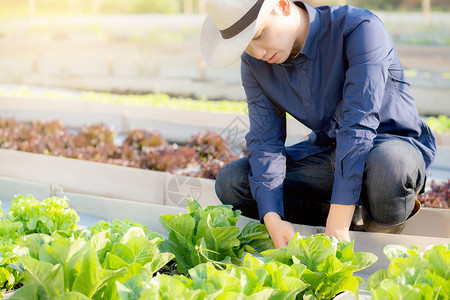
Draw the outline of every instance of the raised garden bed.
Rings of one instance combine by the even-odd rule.
[[[132,168],[68,158],[44,155],[12,150],[0,149],[0,162],[3,166],[0,170],[0,176],[39,183],[49,185],[53,191],[62,190],[66,193],[80,193],[127,200],[136,202],[185,207],[184,199],[189,196],[197,198],[202,205],[212,205],[220,203],[214,191],[214,181],[209,179],[189,177],[162,172]]]
[[[86,195],[76,194],[70,194],[71,198],[70,207],[74,209],[79,213],[81,220],[79,224],[83,224],[85,226],[92,226],[95,221],[102,220],[122,219],[132,216],[132,221],[145,225],[153,231],[165,234],[164,239],[171,240],[170,233],[166,231],[168,227],[159,221],[160,216],[171,214],[174,216],[179,216],[179,213],[185,213],[187,212],[186,208],[182,208],[168,207],[149,204],[132,202],[116,199],[110,199]],[[382,234],[351,232],[352,239],[355,239],[355,251],[359,252],[361,251],[374,253],[379,257],[378,261],[369,268],[367,268],[355,274],[362,277],[367,281],[367,280],[371,274],[378,270],[388,268],[389,262],[383,253],[376,254],[377,250],[384,248],[385,245],[392,244],[402,245],[405,247],[409,247],[413,245],[419,246],[416,251],[424,251],[429,245],[442,244],[449,240],[446,238],[434,238],[417,236]],[[17,181],[14,185],[14,180],[8,179],[0,178],[0,186],[15,186],[15,188],[8,191],[0,188],[0,199],[12,199],[13,195],[7,193],[20,193],[24,194],[29,193],[35,193],[44,196],[46,192],[52,192],[51,186],[21,181]],[[295,225],[295,229],[304,236],[314,235],[321,230],[321,228],[299,225]],[[219,274],[215,275],[214,266],[216,264],[211,256],[207,256],[213,269],[205,266],[194,269],[198,272],[200,268],[207,268],[201,272],[206,272],[209,274],[208,278],[216,278]],[[172,285],[177,285],[177,281],[172,281],[178,277],[172,279],[164,277],[150,281],[150,277],[144,277],[135,278],[142,282],[153,282],[164,279],[164,282],[170,282],[168,289]],[[241,231],[253,220],[241,216],[236,224],[239,229],[235,229]],[[300,258],[302,262],[312,272],[321,272],[310,263]],[[296,241],[304,241],[299,244],[307,243],[313,243],[307,247],[311,247],[315,243],[312,238],[302,238]],[[73,247],[72,242],[54,242],[51,247],[58,247],[62,245],[67,245]],[[129,291],[132,286],[129,281],[127,284],[124,279],[123,283],[127,289],[120,290],[123,292]],[[370,299],[366,291],[360,290],[361,298],[364,299]],[[339,295],[336,299],[348,299],[351,295],[347,293]],[[333,284],[325,277],[323,281],[333,285],[329,289],[340,286],[337,282]],[[322,250],[317,250],[307,255],[313,255],[312,253],[322,253],[327,246],[323,245],[319,248]],[[298,246],[294,243],[287,248],[295,252]],[[4,201],[3,209],[10,209],[9,201]],[[298,279],[307,280],[308,276],[313,276],[312,273],[306,277],[301,277],[304,275],[296,275]],[[31,269],[30,260],[28,259],[24,259],[25,265],[26,266]],[[192,275],[192,270],[190,279],[187,279],[182,282],[191,282],[188,280],[195,280],[196,277]],[[250,257],[244,259],[244,265],[248,267]],[[122,228],[131,227],[114,225],[115,230]],[[280,254],[274,253],[268,256],[274,256],[281,258]],[[74,290],[80,291],[77,287],[78,285],[74,283],[71,287],[75,287]],[[408,255],[401,253],[401,247],[397,255],[397,256]],[[41,273],[43,277],[48,279],[48,274]],[[225,273],[221,273],[220,277],[229,276]],[[207,283],[202,281],[202,288],[204,288]],[[96,228],[104,228],[106,225],[100,225]],[[296,283],[296,287],[302,286],[300,282]],[[185,293],[192,292],[190,287]],[[373,285],[377,285],[376,281],[372,280]],[[255,267],[256,261],[251,264],[254,268]],[[289,266],[292,262],[285,261]],[[285,276],[278,277],[281,278],[288,276],[286,272]],[[84,249],[79,251],[84,254]],[[38,259],[41,260],[40,264],[42,264],[42,257]],[[38,214],[36,213],[30,215],[36,216]],[[204,256],[209,252],[203,252]],[[129,268],[129,262],[125,267]],[[165,286],[165,283],[159,282],[164,286]],[[327,241],[323,239],[320,241],[324,242]],[[319,255],[315,257],[319,260]],[[295,270],[299,270],[300,265]],[[181,262],[180,257],[177,261]],[[68,277],[69,282],[73,283]],[[96,245],[100,246],[101,244],[97,243]],[[125,243],[128,241],[121,240]],[[310,271],[302,271],[308,273]],[[350,278],[347,280],[355,280]],[[226,229],[221,229],[220,232]],[[47,250],[40,250],[40,252],[44,251]],[[176,228],[174,227],[168,226],[171,228]],[[337,256],[340,257],[341,253]],[[136,233],[138,237],[140,235]],[[99,250],[100,248],[94,248]],[[245,248],[248,250],[251,248]],[[190,210],[192,211],[192,206]]]
[[[206,178],[215,178],[221,167],[239,157],[222,137],[213,132],[199,133],[186,140],[186,145],[169,144],[159,132],[142,129],[129,130],[121,141],[117,141],[117,132],[104,124],[85,125],[75,132],[67,130],[62,121],[47,121],[19,122],[13,119],[4,119],[0,117],[0,148],[18,150],[49,155],[60,156],[146,169],[168,172]]]

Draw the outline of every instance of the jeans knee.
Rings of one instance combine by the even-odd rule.
[[[246,188],[248,185],[248,178],[249,168],[248,159],[245,157],[232,162],[231,162],[223,167],[219,172],[216,177],[215,184],[215,191],[220,201],[224,204],[228,204],[235,205],[239,200],[243,194],[246,195]]]
[[[362,201],[363,206],[366,212],[372,219],[375,222],[382,225],[393,225],[404,222],[414,208],[415,196],[424,183],[425,175],[425,166],[423,158],[419,151],[408,143],[398,140],[392,140],[381,144],[373,148],[367,159],[364,171],[363,186],[364,191]]]
[[[363,208],[368,216],[377,224],[385,226],[391,226],[396,225],[402,223],[407,220],[414,208],[415,201],[414,196],[407,196],[403,197],[384,199],[379,199],[375,202],[373,201],[368,205],[363,203]]]

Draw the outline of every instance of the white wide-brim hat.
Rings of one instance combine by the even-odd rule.
[[[209,13],[203,24],[201,32],[201,47],[203,56],[205,60],[211,67],[218,68],[223,68],[231,65],[239,58],[278,2],[280,0],[205,0],[206,9]]]

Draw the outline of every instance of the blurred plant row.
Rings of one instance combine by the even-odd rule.
[[[127,1],[117,0],[0,0],[0,7],[2,7],[0,14],[3,17],[27,17],[33,14],[32,16],[50,16],[76,14],[123,14],[146,13],[182,13],[184,0],[160,0],[156,1],[140,0],[131,0]],[[195,0],[196,6],[197,8],[199,0]]]
[[[140,0],[131,0],[127,1],[115,0],[0,0],[0,6],[3,12],[0,15],[4,17],[29,17],[30,11],[34,11],[36,16],[45,16],[75,14],[122,14],[145,13],[205,13],[205,6],[203,0],[160,0],[156,1]],[[348,4],[364,8],[376,10],[410,10],[408,11],[420,10],[422,6],[422,0],[330,0],[325,3],[319,0],[306,0],[305,2],[313,6],[323,5]],[[450,9],[450,3],[446,0],[432,0],[431,7],[436,10],[446,10]]]
[[[440,115],[437,117],[431,117],[426,120],[426,122],[430,127],[432,131],[448,133],[450,132],[450,118],[444,115]]]
[[[445,179],[442,183],[438,184],[433,179],[430,184],[430,190],[425,193],[418,195],[418,200],[423,204],[421,205],[427,207],[440,208],[446,208],[446,209],[450,208],[449,204],[450,198],[450,179]]]
[[[33,91],[25,87],[19,89],[7,90],[0,88],[0,97],[21,98],[49,99],[68,100],[79,100],[102,103],[158,107],[216,112],[227,113],[242,113],[246,111],[248,104],[244,101],[236,101],[224,100],[216,101],[208,100],[204,98],[200,99],[196,99],[181,97],[172,97],[167,94],[161,93],[156,94],[154,93],[140,95],[132,94],[122,95],[103,92],[82,91],[76,96],[54,90],[48,90],[41,93]]]
[[[43,154],[67,157],[139,168],[170,172],[177,174],[214,179],[222,166],[238,158],[232,151],[224,139],[214,132],[199,133],[187,140],[186,145],[170,144],[159,132],[142,129],[129,130],[122,142],[117,142],[117,133],[111,128],[104,124],[86,125],[76,132],[67,129],[61,120],[53,121],[47,121],[19,122],[13,119],[5,119],[0,117],[0,147],[4,148]]]
[[[245,113],[247,109],[247,103],[244,101],[232,101],[228,100],[212,101],[205,99],[177,98],[163,93],[155,94],[133,95],[134,94],[123,95],[86,91],[82,92],[76,96],[71,95],[56,91],[49,90],[43,93],[37,93],[32,91],[26,87],[13,90],[5,90],[0,87],[0,97],[25,98],[33,98],[56,99],[64,100],[65,99],[76,99],[86,101],[102,103],[108,103],[128,105],[134,105],[169,108],[205,111],[227,113]],[[443,115],[427,117],[426,122],[433,131],[446,133],[450,132],[450,117]]]

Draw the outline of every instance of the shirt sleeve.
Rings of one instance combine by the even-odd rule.
[[[343,107],[342,118],[336,138],[335,178],[332,193],[331,204],[339,204],[350,205],[359,203],[365,161],[372,147],[380,121],[379,113],[383,98],[388,74],[388,69],[394,58],[393,44],[383,24],[377,17],[373,17],[361,22],[348,34],[345,43],[345,52],[348,65],[343,91]]]
[[[249,175],[249,183],[252,195],[257,202],[258,210],[261,221],[267,212],[275,212],[284,218],[283,197],[283,185],[286,169],[285,147],[284,143],[286,138],[286,114],[284,110],[274,105],[266,95],[255,77],[251,68],[248,64],[243,55],[241,66],[241,73],[243,85],[247,97],[250,128],[246,138],[249,161],[250,161],[251,171]]]

